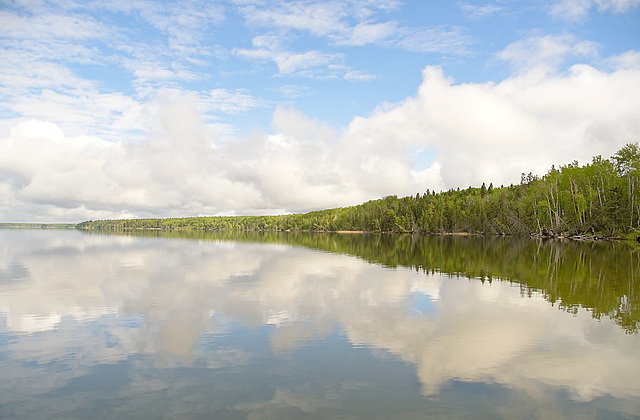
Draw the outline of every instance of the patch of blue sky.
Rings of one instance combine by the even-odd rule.
[[[419,171],[424,170],[430,168],[434,164],[436,159],[438,155],[437,151],[423,148],[421,149],[414,149],[413,154],[413,162],[412,169]]]
[[[422,54],[409,54],[405,52],[387,48],[369,47],[352,48],[341,72],[328,79],[313,79],[298,77],[293,78],[293,83],[306,87],[309,94],[296,99],[293,104],[304,113],[323,121],[327,121],[336,129],[345,128],[356,116],[366,117],[382,104],[393,104],[415,95],[422,80],[421,70],[428,63]],[[280,77],[275,82],[282,82],[290,78]]]
[[[623,14],[617,14],[610,12],[600,13],[597,19],[594,17],[590,19],[583,28],[576,30],[580,37],[591,40],[598,43],[598,47],[603,57],[607,57],[620,54],[630,50],[637,50],[640,46],[640,8],[635,8]]]
[[[69,65],[70,70],[76,75],[84,79],[94,81],[98,90],[102,93],[107,93],[118,92],[127,95],[135,95],[135,90],[133,86],[134,78],[131,73],[115,63],[106,62],[98,64],[87,64],[81,63]]]
[[[415,26],[433,25],[438,26],[445,22],[452,24],[457,24],[462,22],[462,15],[455,1],[443,0],[438,0],[434,1],[411,1],[403,3],[402,8],[395,12],[396,18],[401,18],[405,24]]]
[[[438,309],[434,302],[433,298],[429,295],[425,293],[421,292],[413,292],[410,294],[411,298],[411,308],[408,314],[415,315],[426,315],[438,313]]]

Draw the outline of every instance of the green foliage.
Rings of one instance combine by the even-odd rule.
[[[640,146],[636,143],[631,143],[633,144],[628,144],[619,150],[612,158],[616,164],[616,168],[621,175],[625,175],[631,172],[637,172],[640,168]]]
[[[168,231],[183,230],[335,231],[393,232],[398,233],[451,233],[462,232],[490,235],[593,236],[625,236],[640,229],[640,147],[635,143],[626,145],[609,160],[596,155],[590,164],[580,166],[575,161],[558,169],[554,167],[541,178],[531,174],[522,174],[520,185],[496,188],[491,184],[487,187],[460,189],[437,193],[427,190],[425,194],[400,198],[391,196],[354,206],[299,214],[271,216],[212,217],[91,221],[79,224],[77,228],[85,230],[121,230],[148,229]]]

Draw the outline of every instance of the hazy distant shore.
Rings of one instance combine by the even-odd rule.
[[[78,225],[73,223],[0,223],[0,229],[76,229]]]

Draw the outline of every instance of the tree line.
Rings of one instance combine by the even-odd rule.
[[[19,222],[15,223],[0,223],[0,229],[72,229],[77,228],[77,225],[73,223],[24,223]]]
[[[427,190],[414,196],[403,197],[389,196],[354,206],[317,211],[301,214],[269,216],[198,217],[161,219],[138,219],[89,221],[80,223],[77,227],[84,230],[122,230],[145,229],[168,231],[179,230],[246,230],[269,231],[352,231],[408,233],[455,233],[460,232],[489,235],[592,236],[608,237],[634,235],[640,228],[640,148],[637,143],[629,143],[608,159],[596,155],[589,164],[580,166],[577,161],[557,168],[553,167],[542,177],[523,173],[519,184],[496,187],[492,184],[438,192]]]

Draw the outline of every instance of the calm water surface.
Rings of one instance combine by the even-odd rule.
[[[559,243],[475,238],[346,235],[256,234],[119,236],[43,230],[0,230],[0,419],[189,418],[232,419],[378,419],[469,418],[597,419],[640,418],[639,263],[637,249],[628,245]]]

